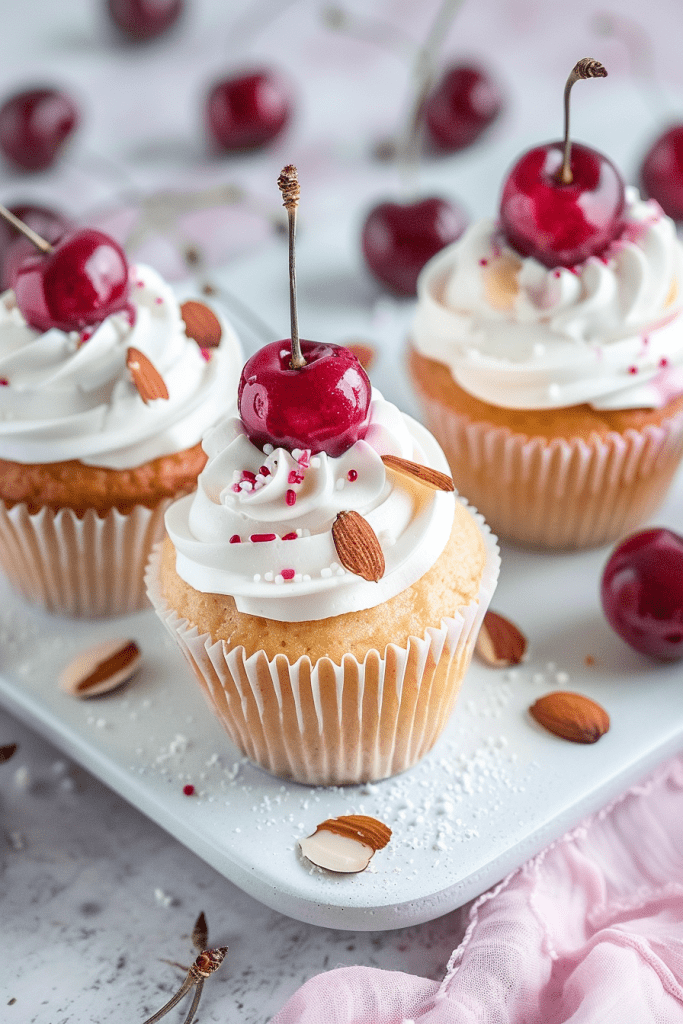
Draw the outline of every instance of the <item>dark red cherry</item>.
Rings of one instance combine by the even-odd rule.
[[[78,126],[79,114],[76,105],[70,97],[57,89],[39,88],[17,93],[8,98],[0,108],[0,149],[7,160],[18,169],[35,171],[48,168],[59,155],[67,140]]]
[[[153,38],[162,34],[176,22],[183,10],[185,0],[107,0],[108,13],[118,29],[131,39],[140,41]]]
[[[423,114],[429,138],[436,147],[445,152],[454,152],[472,145],[496,119],[503,108],[503,97],[499,87],[484,69],[468,64],[457,64],[446,70],[438,84],[425,101]]]
[[[602,576],[601,593],[603,608],[608,621],[617,633],[636,650],[661,660],[674,660],[683,658],[683,537],[667,529],[655,528],[636,533],[619,544],[608,561]]]
[[[27,322],[39,331],[57,328],[67,331],[76,330],[99,323],[109,315],[127,307],[130,286],[127,261],[122,249],[111,237],[97,230],[85,229],[69,233],[61,239],[49,253],[35,252],[22,263],[15,273],[13,283],[17,304]]]
[[[281,79],[270,71],[255,71],[250,73],[221,80],[214,85],[207,98],[205,114],[208,133],[215,147],[220,151],[232,153],[261,147],[273,140],[284,128],[290,119],[292,106],[287,88]]]
[[[677,221],[683,221],[683,125],[673,125],[658,137],[646,154],[641,169],[640,175],[644,193],[657,201],[667,215]]]
[[[419,273],[428,260],[446,245],[458,239],[467,225],[467,217],[458,206],[439,198],[428,198],[411,204],[383,203],[372,209],[364,224],[362,232],[362,248],[367,265],[378,280],[399,295],[414,296]]]
[[[616,167],[602,154],[584,145],[572,143],[570,165],[573,178],[571,184],[563,184],[558,180],[563,158],[563,143],[555,142],[529,150],[516,163],[504,183],[500,207],[501,226],[510,245],[523,256],[532,256],[549,268],[574,266],[591,256],[600,256],[620,232],[625,201],[624,183]]]
[[[346,347],[302,340],[300,345],[307,365],[297,370],[290,369],[291,341],[287,339],[266,345],[249,359],[242,370],[238,392],[239,412],[250,440],[260,449],[267,443],[291,451],[296,448],[310,449],[313,454],[324,452],[333,457],[340,456],[367,433],[372,388],[368,377],[355,355]]]
[[[11,287],[13,273],[27,256],[34,254],[36,250],[33,244],[4,219],[0,219],[0,291]],[[10,212],[49,243],[55,243],[71,226],[68,220],[61,214],[47,207],[31,204],[16,204],[9,207]]]

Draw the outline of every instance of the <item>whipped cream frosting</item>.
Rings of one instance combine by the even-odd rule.
[[[413,332],[413,344],[422,355],[447,364],[456,382],[469,393],[488,403],[513,409],[545,409],[588,403],[596,409],[659,408],[683,390],[683,249],[674,225],[655,201],[642,201],[636,189],[628,188],[622,230],[603,255],[571,268],[548,269],[533,258],[520,256],[507,245],[495,221],[486,219],[470,227],[460,240],[440,252],[425,266],[418,283],[418,303]]]
[[[207,361],[195,341],[187,338],[178,303],[170,286],[150,267],[131,266],[131,311],[112,314],[99,325],[82,332],[52,329],[42,333],[27,325],[10,290],[0,297],[0,458],[31,464],[77,459],[86,464],[121,470],[195,446],[208,428],[234,407],[242,358],[240,344],[233,330],[221,316],[222,336],[219,347],[211,350]],[[129,347],[137,348],[148,357],[165,382],[170,397],[144,403],[132,381],[125,359]]]
[[[226,419],[208,433],[203,442],[208,458],[195,493],[174,503],[166,513],[166,528],[176,550],[176,571],[189,585],[202,592],[232,595],[240,612],[283,621],[309,621],[364,609],[383,603],[416,582],[435,563],[445,547],[453,525],[455,494],[431,490],[386,469],[380,456],[391,454],[449,473],[445,457],[432,435],[373,390],[368,434],[338,458],[264,446],[263,451],[251,443],[239,418]],[[387,567],[379,583],[367,581],[341,567],[330,531],[338,512],[355,509],[370,523],[382,546]]]

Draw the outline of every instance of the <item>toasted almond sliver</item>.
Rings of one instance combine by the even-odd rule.
[[[214,312],[204,303],[194,300],[189,300],[181,305],[181,315],[185,325],[185,330],[188,337],[193,339],[201,348],[214,348],[219,346],[222,335],[222,330],[220,322]]]
[[[379,541],[370,524],[355,510],[339,512],[332,528],[333,541],[341,564],[351,572],[369,581],[377,582],[383,576],[385,568],[384,555]]]
[[[169,394],[163,378],[146,355],[134,347],[128,347],[126,362],[136,388],[145,404],[156,399],[169,399]]]
[[[385,847],[391,838],[391,829],[378,819],[363,815],[348,815],[330,819],[319,824],[313,834],[299,841],[300,849],[304,856],[320,867],[340,873],[354,873],[364,870],[375,852]]]
[[[97,696],[111,691],[129,681],[141,665],[141,653],[135,641],[128,639],[117,639],[103,642],[93,646],[77,655],[65,668],[60,675],[59,680],[60,687],[66,692],[75,697],[86,698]]]
[[[478,656],[489,666],[499,668],[509,667],[520,663],[524,658],[527,648],[527,639],[515,624],[500,614],[490,610],[486,613],[476,641],[475,650]]]
[[[554,691],[538,699],[529,709],[531,716],[542,726],[556,736],[578,743],[591,744],[595,742],[610,729],[610,717],[602,706],[584,695],[567,691]]]
[[[410,477],[431,488],[448,492],[455,491],[452,479],[447,475],[430,467],[392,455],[383,455],[382,461],[386,467],[400,474]]]

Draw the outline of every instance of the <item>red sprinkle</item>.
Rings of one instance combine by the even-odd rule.
[[[628,373],[632,375],[634,375],[638,373],[638,369],[637,367],[632,365],[628,369]]]
[[[664,357],[662,357],[659,362],[659,366],[663,368],[668,366],[669,362],[668,358]],[[4,379],[0,383],[5,383]]]
[[[295,570],[291,568],[281,570],[281,574],[284,580],[290,580],[294,578],[295,574]]]
[[[284,540],[290,540],[297,539],[298,536],[296,532],[290,532],[282,537],[281,539]]]
[[[575,265],[574,267],[566,268],[572,273],[576,276],[579,276],[579,271],[578,269]]]
[[[212,357],[210,349],[202,347],[200,347],[200,352],[205,361],[210,361]]]
[[[233,483],[232,488],[233,492],[238,493],[241,491],[240,485],[237,483]]]
[[[0,386],[9,386],[9,381],[8,379],[3,377],[4,378],[0,378]]]
[[[288,484],[298,484],[303,482],[304,476],[293,469],[288,475]]]
[[[229,542],[232,544],[239,543],[241,543],[241,539],[239,535],[232,535],[230,538]]]
[[[356,470],[352,469],[347,473],[347,478],[349,482],[354,482],[358,479],[358,474]]]
[[[487,266],[488,264],[488,260],[484,258],[481,258],[479,261],[479,265],[482,266]]]
[[[310,450],[304,450],[301,456],[297,460],[299,465],[303,468],[310,468],[310,458],[311,454]]]
[[[561,276],[561,271],[556,269],[553,273],[553,276],[556,278],[560,278]]]
[[[256,478],[255,474],[253,472],[246,470],[242,470],[242,479],[245,479],[251,482],[254,482]]]
[[[136,286],[140,288],[144,287],[144,285],[143,281],[139,280],[137,281],[136,282]]]
[[[286,493],[286,502],[288,506],[293,506],[296,502],[296,498],[297,498],[296,494],[292,489],[288,489]]]
[[[163,299],[159,296],[158,295],[155,299],[155,303],[157,304],[161,304],[163,303]]]
[[[265,466],[261,466],[258,471],[258,473],[265,477],[269,476],[270,474],[270,470]]]
[[[276,536],[273,532],[268,534],[255,534],[250,536],[250,540],[255,543],[272,541],[276,539]]]
[[[186,784],[183,788],[183,793],[187,796],[191,796],[195,793],[195,789],[194,785],[190,784]]]

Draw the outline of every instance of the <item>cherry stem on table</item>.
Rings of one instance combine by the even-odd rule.
[[[601,63],[591,58],[582,58],[573,68],[566,82],[564,92],[564,147],[563,162],[558,177],[561,184],[570,185],[573,179],[571,168],[570,114],[570,92],[576,81],[607,76],[607,71]]]
[[[0,215],[32,242],[38,249],[44,253],[49,253],[53,251],[53,246],[39,235],[13,214],[7,208],[0,204]]]
[[[300,369],[306,365],[301,349],[298,326],[298,319],[296,293],[295,241],[296,233],[296,217],[300,191],[296,166],[290,164],[283,169],[278,179],[278,184],[283,196],[283,204],[287,210],[288,218],[290,307],[291,343],[292,354],[290,364],[291,369]]]

